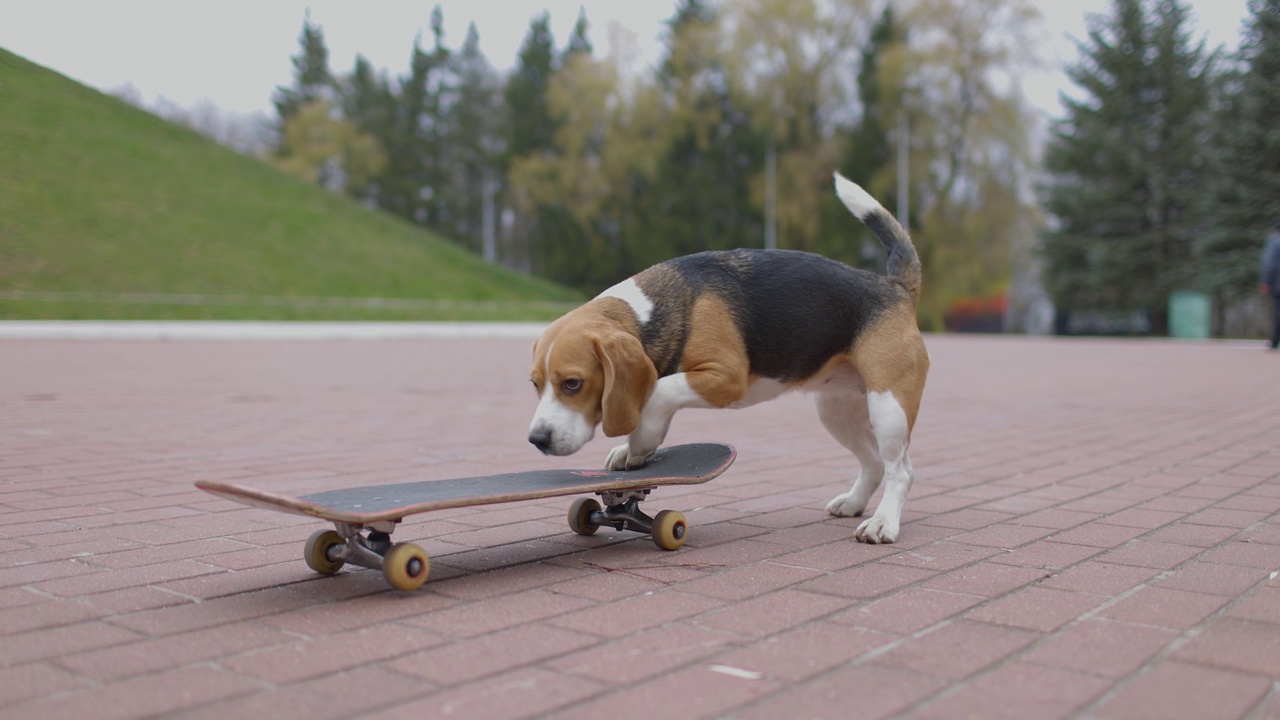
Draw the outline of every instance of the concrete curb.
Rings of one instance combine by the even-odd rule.
[[[182,322],[150,321],[0,321],[0,340],[203,340],[232,341],[255,340],[278,341],[321,340],[452,339],[536,339],[546,325],[542,323],[513,323],[381,322],[242,322],[202,321]]]

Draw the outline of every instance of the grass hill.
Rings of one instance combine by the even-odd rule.
[[[484,263],[480,258],[420,228],[284,174],[264,162],[232,152],[194,133],[0,49],[0,318],[203,319],[542,319],[556,316],[579,296],[554,284]]]

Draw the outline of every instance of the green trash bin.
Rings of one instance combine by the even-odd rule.
[[[1174,338],[1203,339],[1210,337],[1211,311],[1211,300],[1207,294],[1189,291],[1175,291],[1168,297],[1169,335]]]

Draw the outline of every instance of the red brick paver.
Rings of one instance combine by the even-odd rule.
[[[415,339],[336,341],[0,341],[0,704],[6,717],[611,718],[1280,718],[1280,358],[1251,343],[1192,343],[939,336],[927,339],[934,364],[912,448],[917,475],[898,544],[872,547],[851,541],[859,520],[829,518],[822,507],[852,481],[855,461],[826,434],[803,395],[736,412],[686,411],[673,423],[672,442],[724,441],[739,448],[737,465],[709,485],[655,492],[650,509],[680,508],[692,524],[687,547],[670,554],[631,534],[572,535],[559,500],[455,510],[407,519],[395,537],[420,542],[433,557],[432,580],[414,594],[389,590],[378,573],[356,569],[318,578],[300,561],[302,542],[319,522],[234,505],[193,489],[196,478],[231,480],[285,492],[548,467],[596,466],[615,441],[600,437],[575,458],[543,459],[523,439],[535,400],[526,381],[529,339]]]

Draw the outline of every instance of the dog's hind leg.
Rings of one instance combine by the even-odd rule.
[[[881,483],[885,470],[869,420],[867,397],[863,390],[850,388],[839,391],[822,393],[817,396],[817,406],[822,423],[833,437],[856,456],[860,466],[858,475],[850,490],[836,497],[827,504],[827,511],[833,515],[843,517],[862,516],[870,499]]]
[[[880,461],[884,469],[883,481],[884,489],[881,500],[873,517],[863,522],[854,533],[857,540],[870,543],[890,543],[896,540],[899,532],[901,515],[915,475],[908,454],[910,427],[906,411],[891,391],[869,392],[867,398],[868,416]]]

